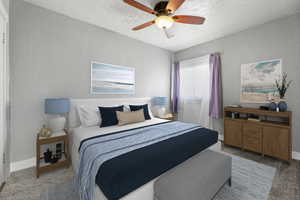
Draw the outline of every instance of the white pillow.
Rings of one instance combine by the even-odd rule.
[[[79,116],[79,117],[81,124],[82,127],[99,126],[101,124],[101,120],[100,113],[98,107],[86,106],[78,106],[77,108]]]

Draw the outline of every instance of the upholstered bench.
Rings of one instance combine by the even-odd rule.
[[[230,186],[231,184],[231,173],[232,159],[228,156],[211,150],[207,150],[200,153],[189,160],[169,171],[164,174],[155,181],[154,186],[154,193],[156,200],[211,200],[216,194],[223,186],[227,181]]]

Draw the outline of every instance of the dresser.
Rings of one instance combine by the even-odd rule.
[[[224,109],[224,144],[227,145],[237,147],[242,149],[259,153],[284,160],[289,161],[292,159],[292,137],[291,133],[292,127],[292,112],[289,111],[285,112],[279,112],[263,110],[252,108],[226,107]]]

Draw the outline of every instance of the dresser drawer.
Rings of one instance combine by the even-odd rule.
[[[243,147],[244,149],[256,152],[262,152],[262,127],[251,123],[245,123],[243,126]]]
[[[235,120],[228,119],[226,120],[225,121],[224,138],[224,143],[227,145],[238,147],[242,148],[242,122]]]

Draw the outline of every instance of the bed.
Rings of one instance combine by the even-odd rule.
[[[127,200],[153,200],[153,186],[156,179],[167,170],[183,162],[189,162],[188,158],[205,149],[217,142],[217,133],[208,129],[200,128],[196,125],[186,124],[155,118],[150,111],[151,119],[143,122],[121,126],[113,126],[101,128],[99,126],[81,127],[77,111],[78,106],[86,105],[91,106],[107,106],[135,104],[136,105],[147,104],[151,107],[150,98],[133,98],[127,99],[71,99],[71,111],[69,117],[69,127],[71,127],[71,141],[72,163],[75,173],[83,175],[85,171],[83,166],[89,161],[81,161],[80,156],[83,148],[87,148],[91,145],[88,143],[97,143],[96,140],[105,140],[109,137],[118,137],[122,134],[127,135],[139,130],[139,132],[152,131],[154,127],[156,131],[151,133],[151,135],[159,130],[166,132],[174,127],[183,130],[175,132],[177,135],[171,136],[167,138],[156,140],[145,145],[129,150],[107,160],[101,164],[97,173],[94,178],[88,178],[90,183],[96,181],[97,184],[91,184],[93,193],[91,199],[96,200],[116,199]],[[105,187],[102,182],[103,178],[113,177],[116,171],[124,177],[120,183],[116,183],[118,189],[115,196],[109,194],[115,191],[110,191],[110,187]],[[185,140],[189,143],[192,143],[191,138],[197,136],[199,141],[203,141],[201,147],[181,151],[173,145]],[[149,158],[150,161],[156,161],[158,164],[149,163],[146,165],[141,164],[143,160],[148,161],[140,155],[149,155],[147,157],[151,157],[157,149],[162,149],[165,147],[170,147],[165,150],[168,159],[161,160],[157,155],[157,159]],[[136,167],[144,173],[152,175],[144,177],[136,175],[135,171],[130,174],[130,177],[124,178],[125,170],[129,172],[134,170],[130,170],[131,165],[123,161],[133,160],[137,160]],[[117,181],[116,178],[110,181],[103,181],[111,184]],[[177,151],[173,157],[167,151]],[[203,132],[201,137],[195,132],[201,130]],[[184,131],[186,129],[194,130],[195,133]],[[190,154],[180,153],[192,151]],[[161,170],[159,163],[164,165]],[[140,138],[134,138],[135,142]],[[103,187],[100,190],[101,182]],[[156,167],[146,167],[151,165]],[[115,169],[111,173],[110,169]],[[192,134],[189,137],[187,133]],[[101,149],[101,145],[97,145]],[[121,163],[122,167],[118,167]],[[191,144],[185,146],[192,146]],[[194,144],[195,147],[199,145]],[[87,155],[91,155],[89,152]]]

